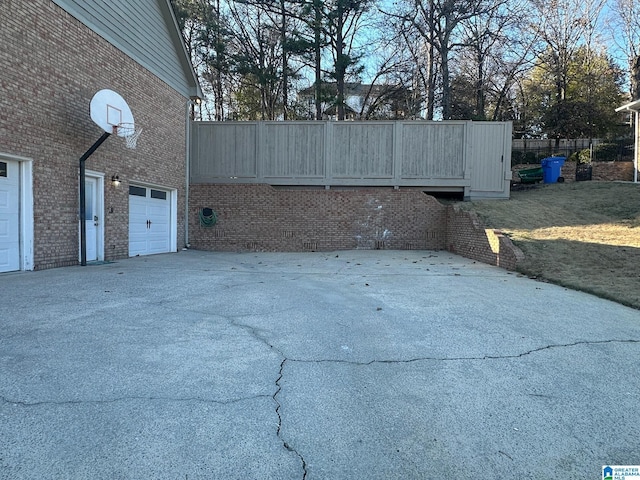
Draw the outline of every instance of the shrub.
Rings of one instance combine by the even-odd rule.
[[[591,159],[590,149],[585,149],[575,152],[566,160],[571,161],[578,163],[590,163]]]
[[[539,164],[541,159],[546,157],[545,155],[537,154],[532,151],[512,150],[512,166],[520,164]]]

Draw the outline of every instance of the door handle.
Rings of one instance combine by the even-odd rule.
[[[94,224],[94,226],[98,226],[98,216],[94,216],[93,218]]]
[[[147,225],[147,229],[150,229],[152,222],[149,220],[147,220],[146,225]]]

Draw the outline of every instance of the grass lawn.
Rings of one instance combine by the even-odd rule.
[[[581,182],[543,185],[536,185],[511,192],[511,199],[507,201],[498,200],[466,202],[461,203],[462,209],[475,211],[486,226],[502,230],[525,254],[525,260],[518,265],[518,270],[526,275],[578,290],[584,291],[640,309],[640,184],[613,182]]]

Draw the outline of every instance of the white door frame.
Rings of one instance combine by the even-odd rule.
[[[104,181],[105,175],[104,173],[90,170],[85,170],[85,177],[95,179],[97,184],[96,199],[95,212],[98,217],[98,226],[96,234],[96,243],[97,261],[104,261],[104,223],[105,219],[104,200]],[[80,243],[79,244],[79,261],[81,256]]]
[[[178,193],[177,189],[157,184],[145,182],[139,182],[131,179],[130,185],[161,190],[169,193],[170,210],[169,217],[170,215],[169,232],[170,237],[169,246],[169,252],[177,252],[177,231],[178,227],[177,222],[177,213]]]
[[[20,176],[19,185],[19,233],[20,257],[19,268],[23,271],[34,270],[34,211],[33,188],[33,160],[29,158],[17,156],[0,152],[0,161],[11,161],[19,163],[19,172]]]

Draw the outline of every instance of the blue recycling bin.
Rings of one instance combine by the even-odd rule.
[[[561,168],[565,162],[566,157],[549,157],[541,160],[541,166],[543,170],[543,183],[557,183],[561,172]]]

